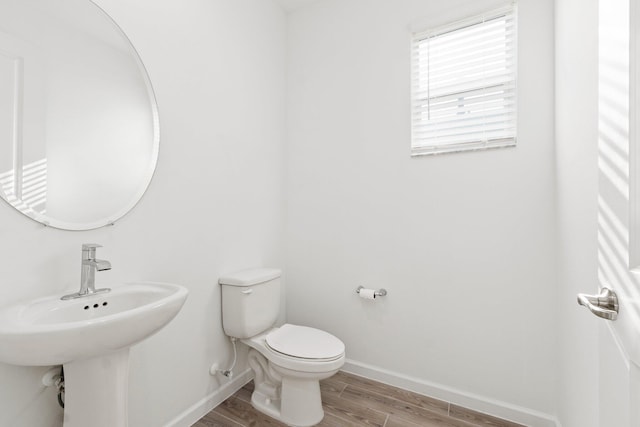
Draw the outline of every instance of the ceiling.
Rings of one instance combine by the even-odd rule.
[[[320,0],[273,0],[282,6],[285,11],[290,12],[299,9],[316,2]]]

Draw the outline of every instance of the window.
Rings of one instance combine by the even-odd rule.
[[[510,7],[413,35],[412,52],[412,156],[512,146],[516,145],[516,50],[515,7]]]

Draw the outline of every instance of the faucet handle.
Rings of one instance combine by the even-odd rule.
[[[86,244],[82,244],[82,250],[85,251],[95,250],[97,248],[103,247],[101,246],[103,245],[92,243],[84,243]]]

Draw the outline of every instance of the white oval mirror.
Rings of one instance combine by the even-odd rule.
[[[156,165],[159,145],[158,112],[151,84],[139,56],[125,35],[109,16],[90,0],[1,0],[0,5],[0,196],[12,206],[31,218],[49,226],[71,230],[87,230],[113,223],[134,207],[149,185]]]

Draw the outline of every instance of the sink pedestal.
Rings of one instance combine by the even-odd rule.
[[[65,390],[64,427],[126,427],[128,423],[128,397],[129,347],[122,350],[87,359],[77,360],[64,364]]]

